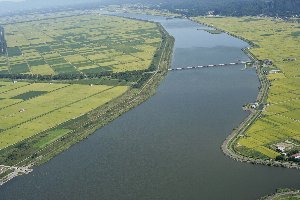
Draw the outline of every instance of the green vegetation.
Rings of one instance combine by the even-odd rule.
[[[156,50],[161,45],[161,34],[155,23],[146,22],[96,14],[97,13],[73,15],[72,11],[68,15],[48,14],[47,18],[37,15],[37,19],[25,20],[18,17],[11,17],[16,20],[9,19],[3,22],[5,31],[5,36],[8,48],[6,56],[0,56],[0,74],[36,74],[43,75],[68,74],[79,74],[100,73],[105,71],[120,72],[148,69],[151,63]]]
[[[7,35],[8,52],[6,56],[1,56],[0,90],[0,165],[13,166],[37,165],[47,161],[70,146],[87,137],[96,130],[145,100],[155,93],[155,89],[166,74],[172,57],[172,51],[174,40],[159,24],[116,17],[105,16],[89,13],[79,15],[77,11],[62,13],[53,13],[26,18],[17,16],[6,18],[5,26]],[[92,62],[98,67],[90,67],[86,64]],[[51,71],[43,70],[47,68]],[[33,71],[34,67],[37,73]]]
[[[146,7],[140,8],[138,8],[133,5],[133,6],[129,4],[130,5],[124,5],[120,6],[116,5],[112,5],[107,7],[107,10],[113,12],[124,12],[129,13],[142,14],[158,16],[163,16],[169,18],[177,17],[181,17],[182,15],[177,13],[168,11],[169,10],[159,10],[152,8],[151,9]]]
[[[215,30],[205,29],[206,32],[213,34],[221,34],[222,32],[223,31],[217,30]]]
[[[300,198],[300,192],[299,190],[285,189],[277,189],[275,194],[271,195],[270,195],[259,199],[262,200],[299,200]]]
[[[183,14],[189,16],[203,16],[209,14],[224,16],[258,16],[260,15],[290,17],[295,16],[299,16],[300,10],[300,2],[297,0],[183,0],[174,0],[170,1],[160,1],[159,7],[162,9],[166,9],[174,12]],[[153,8],[157,8],[157,1],[151,0],[146,2],[152,2],[152,5],[150,4]]]
[[[257,117],[252,120],[250,124],[246,124],[238,139],[234,145],[234,150],[240,154],[247,157],[265,159],[291,160],[299,163],[299,159],[294,159],[292,155],[299,152],[300,148],[300,80],[300,45],[299,47],[300,37],[296,37],[296,33],[300,31],[299,24],[276,19],[247,17],[240,18],[226,17],[220,17],[216,18],[212,17],[206,18],[199,17],[194,19],[200,22],[212,25],[229,32],[240,38],[244,38],[255,43],[254,47],[250,49],[250,53],[259,60],[261,60],[261,65],[258,69],[259,74],[265,73],[267,77],[270,87],[268,92],[267,99],[262,99],[262,103],[264,107],[263,111]],[[264,60],[271,60],[272,63],[265,64]],[[274,73],[268,73],[272,70],[281,70]],[[268,84],[262,84],[262,88],[267,87]],[[262,76],[261,81],[264,80]]]
[[[98,86],[80,85],[74,84],[70,85],[62,84],[54,84],[50,85],[45,83],[37,83],[6,92],[1,95],[2,101],[5,101],[5,107],[0,110],[0,121],[1,133],[0,150],[54,127],[62,123],[78,117],[98,107],[123,94],[129,88],[125,86],[118,86],[114,87],[97,85]],[[29,89],[31,90],[35,89],[40,94],[43,89],[45,93],[43,95],[28,99],[28,92],[23,92]],[[21,97],[16,100],[16,94]],[[10,100],[11,95],[13,100],[11,102]],[[32,95],[33,91],[30,92]]]

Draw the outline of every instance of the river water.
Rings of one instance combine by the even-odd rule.
[[[274,192],[276,188],[290,187],[295,188],[300,188],[300,172],[295,170],[254,165],[236,162],[224,156],[220,149],[222,143],[226,136],[249,114],[241,109],[243,104],[255,101],[257,96],[259,83],[254,69],[241,70],[243,65],[231,66],[170,72],[158,88],[156,95],[144,103],[123,115],[88,138],[56,157],[48,163],[34,169],[33,173],[15,179],[0,188],[0,200],[22,199],[26,200],[65,199],[138,200],[175,200],[222,199],[239,200],[256,199],[261,196]],[[172,68],[198,65],[228,63],[240,60],[249,60],[240,49],[248,45],[242,41],[224,34],[213,35],[199,29],[206,28],[186,19],[174,19],[170,20],[160,17],[125,14],[123,15],[160,22],[176,40]]]

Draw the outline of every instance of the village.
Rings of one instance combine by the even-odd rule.
[[[289,139],[290,140],[287,140],[271,145],[271,149],[272,148],[281,154],[281,155],[276,157],[276,160],[283,160],[287,161],[300,162],[300,144],[294,141]]]

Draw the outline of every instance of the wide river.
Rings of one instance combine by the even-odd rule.
[[[221,144],[230,133],[249,113],[242,110],[243,104],[255,101],[257,96],[259,83],[254,69],[241,70],[243,65],[170,72],[158,88],[156,95],[144,103],[123,115],[88,138],[61,154],[42,166],[35,168],[33,173],[15,179],[0,188],[0,200],[24,199],[29,200],[44,200],[48,199],[59,200],[95,200],[183,200],[216,199],[240,200],[255,199],[261,196],[274,192],[276,188],[283,188],[287,187],[300,188],[300,172],[295,170],[254,165],[236,162],[224,156],[220,149]],[[240,49],[248,45],[242,41],[224,34],[213,35],[199,29],[206,28],[186,19],[174,19],[170,20],[160,17],[126,14],[128,16],[160,22],[176,40],[172,68],[233,62],[239,60],[249,60]]]

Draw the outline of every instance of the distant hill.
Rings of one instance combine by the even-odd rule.
[[[141,3],[145,4],[146,3],[151,5],[156,8],[162,8],[192,16],[201,15],[206,15],[208,11],[212,11],[215,13],[213,14],[238,16],[249,15],[255,15],[284,16],[293,16],[297,15],[300,16],[300,0],[27,0],[23,2],[0,2],[0,15],[6,15],[6,14],[35,9],[56,8],[64,6],[71,7],[69,6],[82,8],[84,4],[88,7],[96,7],[101,5],[114,4]]]
[[[265,15],[274,16],[278,15],[281,16],[285,16],[300,15],[300,0],[183,0],[167,0],[163,1],[157,0],[151,0],[154,2],[162,2],[161,7],[169,9],[174,11],[179,9],[181,13],[182,12],[189,15],[203,15],[210,11],[214,11],[215,14],[226,15],[240,16],[245,15],[258,15],[262,14]]]
[[[25,12],[29,10],[46,9],[50,9],[64,7],[68,7],[70,6],[75,7],[79,5],[85,4],[89,4],[93,3],[94,4],[100,5],[99,0],[27,0],[19,2],[0,1],[0,16],[3,15],[12,14],[18,12]]]
[[[204,15],[208,13],[208,11],[214,11],[215,14],[226,15],[240,16],[245,15],[260,15],[260,14],[272,16],[287,16],[300,15],[300,0],[102,0],[102,3],[121,3],[149,3],[156,7],[164,8],[169,10],[183,13],[189,15]]]

